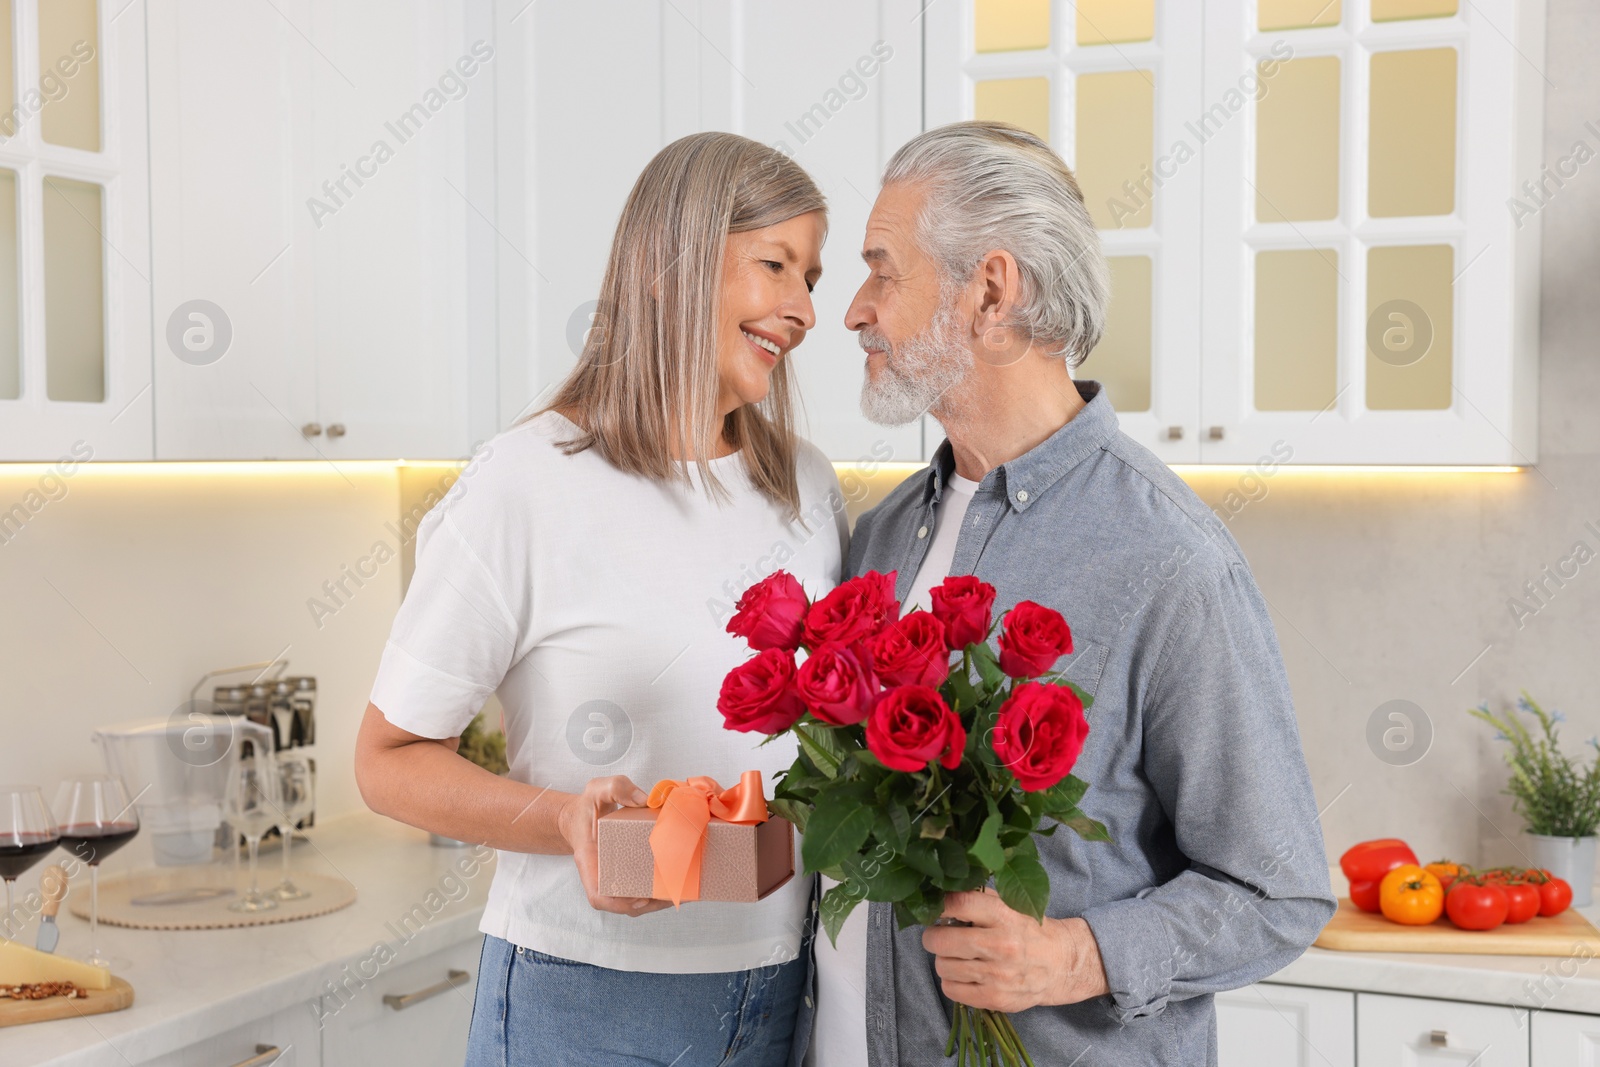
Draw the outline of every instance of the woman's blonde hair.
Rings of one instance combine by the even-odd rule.
[[[705,463],[715,452],[717,431],[740,452],[755,488],[796,517],[799,511],[792,383],[786,359],[771,372],[769,392],[760,403],[740,406],[713,427],[719,390],[718,348],[724,251],[727,235],[771,226],[806,213],[826,211],[826,201],[807,173],[781,152],[732,133],[706,132],[683,137],[662,149],[643,170],[622,209],[602,283],[596,315],[575,368],[539,414],[550,410],[577,411],[581,434],[562,444],[568,454],[593,448],[616,468],[658,480],[688,480],[687,465],[672,458],[675,451],[694,459],[708,493],[725,498],[725,490]]]

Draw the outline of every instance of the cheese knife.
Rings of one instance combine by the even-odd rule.
[[[56,921],[56,916],[67,891],[67,874],[60,865],[53,865],[45,869],[41,877],[41,888],[44,898],[41,919],[36,942],[37,950],[52,954],[58,944],[60,931]]]

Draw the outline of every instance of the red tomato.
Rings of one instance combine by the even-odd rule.
[[[1397,867],[1417,863],[1414,853],[1402,840],[1391,838],[1361,842],[1348,849],[1340,858],[1340,866],[1351,885],[1350,895],[1353,903],[1363,911],[1378,913],[1380,909],[1379,885],[1386,874]]]
[[[1353,903],[1360,909],[1367,912],[1376,913],[1381,912],[1381,898],[1380,894],[1381,880],[1366,880],[1350,882],[1350,897]]]
[[[1361,842],[1351,847],[1341,856],[1340,867],[1349,881],[1380,881],[1382,877],[1395,867],[1407,864],[1417,864],[1417,860],[1411,849],[1402,840],[1390,838]]]
[[[1508,924],[1516,924],[1528,921],[1539,913],[1541,904],[1539,891],[1536,887],[1522,882],[1507,883],[1502,887],[1509,903],[1504,921]]]
[[[1536,886],[1540,899],[1539,916],[1550,917],[1560,914],[1570,906],[1573,894],[1570,885],[1563,879],[1551,877]]]
[[[1489,930],[1498,927],[1505,921],[1509,906],[1509,902],[1504,889],[1498,886],[1474,884],[1458,880],[1446,898],[1445,907],[1446,914],[1457,927],[1467,930]]]
[[[1446,860],[1440,860],[1424,865],[1424,869],[1438,878],[1443,889],[1447,893],[1456,877],[1460,876],[1463,870],[1462,865]]]

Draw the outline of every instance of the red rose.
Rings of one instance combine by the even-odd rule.
[[[804,627],[804,645],[813,651],[829,641],[847,645],[877,633],[899,617],[899,605],[894,595],[895,571],[884,574],[873,570],[841,584],[812,606],[806,616]]]
[[[960,764],[967,735],[958,717],[933,688],[921,685],[907,685],[890,690],[879,699],[867,720],[865,732],[867,747],[878,760],[893,771],[920,772],[936,759],[947,769],[953,770]]]
[[[796,692],[817,718],[833,725],[852,725],[865,719],[879,693],[878,682],[871,669],[853,649],[830,641],[816,649],[800,667],[796,679]]]
[[[996,593],[995,588],[973,576],[950,576],[931,590],[932,613],[944,626],[947,643],[950,649],[959,650],[970,644],[985,641],[990,628],[992,608]]]
[[[925,611],[914,611],[869,640],[867,646],[871,654],[873,668],[882,683],[889,686],[910,685],[939,686],[947,679],[949,671],[949,653],[945,641],[944,628],[934,616]]]
[[[1017,678],[1038,676],[1049,670],[1061,656],[1073,652],[1073,644],[1070,629],[1061,614],[1050,608],[1031,601],[1021,601],[1002,619],[1002,632],[998,640],[1000,668],[1009,676]]]
[[[799,647],[805,617],[809,604],[800,584],[789,572],[779,570],[747,589],[736,604],[736,613],[727,624],[726,632],[745,638],[752,649],[759,651],[774,648],[792,651]]]
[[[793,653],[780,649],[767,649],[729,672],[722,684],[717,705],[725,720],[725,728],[738,731],[777,734],[786,730],[803,716],[806,708],[794,688],[796,670]]]
[[[1075,692],[1067,686],[1035,682],[1028,682],[1017,686],[1001,708],[992,737],[993,750],[1004,765],[1009,768],[1025,791],[1042,791],[1055,785],[1070,773],[1083,747],[1089,728],[1081,701]]]

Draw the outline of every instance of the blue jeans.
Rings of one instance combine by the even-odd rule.
[[[805,972],[805,959],[749,971],[694,974],[663,974],[621,971],[558,958],[486,935],[481,956],[465,1067],[787,1067]]]

